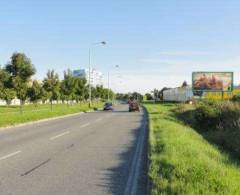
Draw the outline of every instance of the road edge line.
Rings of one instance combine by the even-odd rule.
[[[141,126],[141,130],[140,134],[137,139],[139,139],[138,140],[136,148],[133,160],[131,164],[130,171],[128,178],[128,179],[125,190],[124,191],[124,195],[136,195],[137,191],[139,174],[140,170],[141,162],[141,158],[143,153],[144,147],[143,149],[144,143],[144,137],[145,139],[147,129],[148,121],[146,118],[146,112],[144,109],[144,122],[142,128]]]

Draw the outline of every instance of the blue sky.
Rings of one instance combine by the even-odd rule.
[[[87,67],[88,61],[88,48],[92,43],[104,40],[108,43],[105,47],[98,46],[93,48],[93,65],[96,69],[100,70],[106,75],[108,69],[112,71],[111,81],[112,89],[123,92],[134,91],[146,92],[156,88],[179,86],[185,80],[191,83],[191,71],[235,71],[235,85],[240,83],[240,24],[240,1],[236,0],[180,0],[118,0],[90,0],[86,1],[76,0],[43,0],[39,1],[27,0],[9,0],[0,2],[0,64],[4,65],[9,61],[11,54],[15,51],[23,52],[31,58],[38,71],[35,78],[42,79],[48,70],[53,68],[61,75],[66,68],[74,69]],[[113,69],[115,65],[120,65],[118,70]]]

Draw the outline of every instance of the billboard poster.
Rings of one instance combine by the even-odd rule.
[[[232,91],[233,87],[233,72],[193,72],[192,75],[192,82],[193,90],[196,91]]]

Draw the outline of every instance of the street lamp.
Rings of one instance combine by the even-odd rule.
[[[92,96],[91,91],[91,51],[93,47],[93,46],[98,45],[106,45],[106,42],[104,41],[100,42],[94,43],[89,47],[89,76],[88,74],[89,78],[89,109],[91,107],[92,99],[91,94]]]
[[[109,103],[110,95],[110,72],[108,70],[108,101]],[[119,68],[119,65],[115,65],[115,68]]]

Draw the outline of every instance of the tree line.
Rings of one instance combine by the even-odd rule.
[[[115,96],[116,100],[122,101],[126,101],[125,102],[129,100],[130,98],[134,98],[132,99],[139,101],[137,102],[142,102],[144,98],[143,95],[137,92],[131,92],[133,93],[128,92],[130,93],[116,93]]]
[[[4,99],[9,106],[14,98],[19,98],[21,107],[28,101],[36,104],[40,102],[44,103],[49,102],[53,105],[53,101],[60,101],[63,103],[67,102],[68,103],[86,101],[89,97],[88,89],[89,87],[85,78],[75,77],[70,69],[64,71],[64,76],[62,80],[60,80],[59,75],[53,70],[48,70],[48,71],[45,77],[42,81],[36,80],[31,80],[32,76],[36,73],[36,69],[29,58],[23,53],[14,53],[11,57],[11,61],[3,67],[0,66],[0,99]],[[101,86],[92,87],[92,98],[106,100],[108,96],[108,89]],[[109,93],[112,100],[114,94],[111,89]]]

